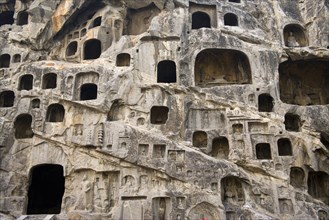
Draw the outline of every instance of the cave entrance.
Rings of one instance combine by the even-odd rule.
[[[86,83],[81,86],[80,93],[80,100],[92,100],[97,99],[97,89],[98,89],[96,84],[90,83]]]
[[[271,159],[271,148],[269,143],[258,143],[256,146],[256,155],[257,159]]]
[[[221,137],[213,139],[212,144],[212,150],[210,153],[211,156],[217,159],[228,159],[229,153],[229,146],[228,139],[224,137]]]
[[[63,168],[61,165],[51,164],[44,164],[36,166],[31,169],[30,180],[30,184],[28,192],[28,201],[27,214],[59,214],[61,210],[62,197],[64,193],[65,187],[65,181],[63,173]]]

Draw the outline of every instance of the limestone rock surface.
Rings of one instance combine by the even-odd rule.
[[[203,220],[236,219],[329,219],[329,0],[275,0],[26,0],[0,0],[0,219],[130,219],[178,219]]]

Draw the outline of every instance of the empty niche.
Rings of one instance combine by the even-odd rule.
[[[194,71],[195,83],[198,86],[208,87],[221,85],[234,84],[251,84],[251,70],[248,57],[241,51],[225,49],[205,49],[198,54],[196,58]]]
[[[323,145],[329,150],[329,135],[323,132],[321,132],[320,136],[320,140]]]
[[[237,15],[236,15],[232,13],[226,13],[224,16],[224,25],[227,26],[238,26],[238,19]]]
[[[221,196],[224,206],[231,205],[237,205],[241,206],[244,204],[245,198],[244,192],[241,181],[238,178],[230,176],[231,177],[224,177],[221,181]]]
[[[131,58],[130,54],[126,53],[120,53],[122,54],[118,54],[116,58],[116,66],[120,67],[129,66],[130,66],[130,62]]]
[[[89,29],[91,29],[95,27],[101,26],[102,18],[102,16],[98,16],[100,17],[95,18],[92,22],[89,27]]]
[[[162,144],[154,144],[153,147],[153,158],[163,158],[165,157],[166,149],[166,145]]]
[[[18,91],[19,90],[31,90],[33,87],[33,75],[29,74],[27,74],[22,76],[21,77],[19,83]]]
[[[148,154],[149,148],[149,144],[139,144],[138,149],[138,155],[143,156],[147,156]]]
[[[289,199],[279,199],[279,203],[280,213],[283,214],[294,214],[293,205],[291,200]]]
[[[17,116],[14,123],[15,133],[15,138],[18,139],[32,138],[34,135],[33,131],[31,127],[32,121],[32,116],[28,114],[22,114],[18,116]]]
[[[97,99],[98,88],[97,84],[99,80],[99,74],[95,72],[82,72],[77,74],[75,81],[75,87],[74,92],[75,100],[90,100]]]
[[[168,60],[162,60],[164,61],[160,61],[157,66],[157,82],[160,83],[176,83],[176,64],[174,61]]]
[[[92,100],[97,99],[97,91],[98,89],[96,84],[90,83],[85,83],[87,84],[83,84],[80,89],[80,100]]]
[[[126,21],[128,22],[124,32],[125,35],[138,35],[144,32],[146,32],[150,25],[153,18],[161,12],[159,8],[157,8],[155,4],[153,3],[152,3],[146,7],[138,9],[129,9],[128,8]]]
[[[150,118],[151,120],[151,124],[165,124],[168,119],[169,108],[165,106],[153,106],[151,109],[151,114]]]
[[[65,113],[65,111],[64,107],[60,104],[52,104],[48,106],[46,117],[46,121],[49,122],[63,122]]]
[[[241,0],[227,0],[230,2],[237,3],[241,3]]]
[[[82,37],[86,35],[87,31],[87,29],[85,28],[83,28],[80,33],[81,38]]]
[[[211,156],[218,159],[228,159],[229,153],[229,144],[227,138],[223,137],[221,137],[213,139],[212,144],[212,149],[210,153]]]
[[[28,191],[28,197],[27,214],[58,214],[61,212],[62,198],[64,194],[65,188],[65,184],[64,171],[63,166],[56,164],[42,164],[32,168],[30,174],[30,185]]]
[[[207,144],[208,140],[207,133],[203,131],[195,131],[193,134],[193,146],[199,148],[207,148],[208,142]]]
[[[7,2],[10,4],[4,6],[9,8],[6,9],[1,12],[0,15],[0,26],[8,24],[10,25],[14,23],[14,16],[15,4],[15,0],[11,0]]]
[[[70,43],[69,44],[66,49],[66,56],[69,57],[67,56],[72,56],[76,54],[78,46],[78,45],[77,41],[74,41]]]
[[[305,174],[303,169],[299,167],[291,167],[290,172],[290,184],[295,187],[298,188],[302,188],[304,185]]]
[[[292,47],[303,47],[308,45],[308,43],[303,29],[300,25],[294,24],[290,24],[285,26],[283,31],[285,46]]]
[[[101,41],[97,39],[89,39],[91,40],[87,40],[84,45],[84,60],[90,60],[99,58],[101,54],[102,50]]]
[[[42,89],[53,89],[57,87],[57,74],[53,73],[48,73],[44,75],[42,79]]]
[[[289,60],[284,62],[279,65],[279,77],[280,97],[283,102],[289,104],[294,104],[303,106],[312,105],[324,105],[329,104],[329,90],[328,86],[329,80],[328,74],[329,70],[329,60],[305,60],[293,61]]]
[[[17,25],[22,26],[28,24],[28,16],[29,18],[28,12],[24,11],[20,11],[17,15]]]
[[[279,156],[292,156],[292,148],[290,140],[287,138],[280,138],[277,142],[278,148],[278,152]]]
[[[327,173],[323,172],[309,172],[308,177],[307,186],[308,184],[308,193],[315,198],[316,198],[323,201],[324,202],[328,205],[329,205],[329,176]]]
[[[192,29],[209,28],[211,28],[211,21],[210,17],[207,13],[199,11],[192,13]]]
[[[8,68],[10,67],[10,63],[11,57],[9,54],[2,54],[0,57],[0,68]]]
[[[12,59],[12,63],[17,63],[21,62],[21,55],[19,54],[15,54]]]
[[[268,94],[260,94],[258,97],[258,111],[261,112],[272,112],[273,110],[273,100],[272,96],[271,96]]]
[[[271,148],[269,143],[259,143],[257,144],[256,145],[256,155],[257,159],[269,159],[273,158],[271,156]]]
[[[40,99],[36,98],[37,99],[33,99],[31,102],[31,106],[33,109],[36,108],[40,108]]]
[[[4,91],[0,93],[0,107],[12,107],[14,104],[15,97],[15,93],[12,91]]]
[[[300,132],[301,122],[300,116],[292,113],[288,113],[286,114],[285,115],[285,122],[284,120],[285,128],[288,131]]]

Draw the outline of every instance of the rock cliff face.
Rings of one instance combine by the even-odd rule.
[[[7,219],[20,218],[33,219],[189,219],[193,220],[244,219],[329,219],[329,1],[253,0],[21,0],[0,0],[0,218]]]

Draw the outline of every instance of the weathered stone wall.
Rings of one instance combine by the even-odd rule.
[[[329,72],[329,1],[251,0],[56,0],[0,0],[0,218],[9,219],[36,214],[55,214],[54,219],[319,219],[329,219],[329,98],[328,94]]]

